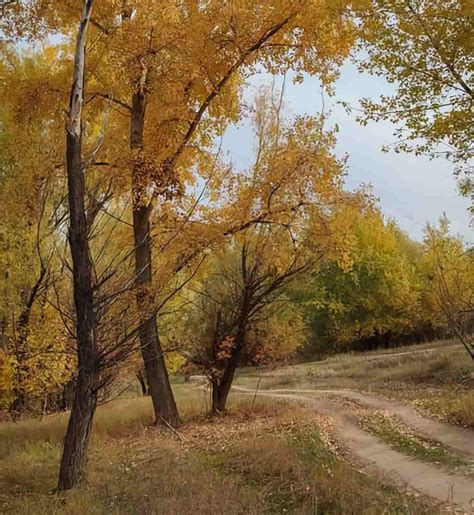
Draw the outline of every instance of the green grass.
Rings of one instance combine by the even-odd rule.
[[[462,473],[466,475],[474,476],[474,460],[468,458],[460,455],[445,448],[438,442],[426,439],[415,434],[405,425],[399,422],[395,419],[379,412],[374,412],[363,415],[358,419],[362,428],[379,437],[395,449],[424,461],[444,466],[456,472]]]

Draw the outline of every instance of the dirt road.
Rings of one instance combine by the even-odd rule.
[[[443,503],[454,503],[466,513],[474,513],[474,479],[453,473],[435,465],[425,462],[396,450],[376,436],[362,429],[359,425],[355,414],[344,400],[354,401],[360,405],[371,408],[382,409],[407,425],[419,435],[439,442],[444,446],[470,457],[474,457],[474,432],[430,419],[419,415],[413,408],[399,403],[388,401],[363,393],[346,390],[285,390],[260,390],[259,396],[278,397],[301,402],[330,418],[333,424],[336,436],[344,447],[363,464],[368,471],[381,474],[399,486],[413,488]],[[254,391],[235,387],[233,392],[243,394],[254,394]]]

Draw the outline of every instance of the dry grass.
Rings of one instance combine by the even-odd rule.
[[[17,422],[4,422],[0,424],[0,460],[11,454],[15,454],[24,450],[29,453],[31,446],[57,445],[61,443],[64,435],[68,419],[68,414],[64,413],[57,415],[50,415],[40,420],[32,418],[27,418]],[[151,425],[153,421],[151,398],[147,397],[131,397],[117,399],[98,408],[94,421],[93,440],[102,440],[108,437],[117,437],[142,428],[147,425]],[[206,410],[206,405],[209,401],[205,398],[202,391],[178,385],[173,388],[183,416],[189,420],[202,415]]]
[[[419,396],[413,400],[414,405],[419,409],[449,422],[465,427],[474,428],[474,391],[468,392],[455,392],[444,392],[434,396]]]
[[[419,500],[398,492],[360,473],[326,448],[321,439],[326,442],[328,433],[323,420],[312,412],[274,400],[259,398],[251,414],[251,398],[231,399],[231,414],[210,421],[204,414],[206,401],[201,391],[179,387],[176,393],[186,423],[180,432],[180,438],[168,432],[147,426],[151,420],[151,407],[148,399],[139,398],[116,401],[99,409],[90,455],[88,482],[79,489],[60,495],[50,493],[55,484],[65,417],[49,417],[42,421],[24,421],[17,424],[1,424],[0,429],[2,464],[0,470],[0,512],[24,514],[148,514],[227,513],[231,514],[286,513],[401,513],[435,513],[434,508]]]

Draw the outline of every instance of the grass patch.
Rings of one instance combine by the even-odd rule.
[[[279,403],[278,415],[265,415],[251,421],[247,428],[235,434],[236,426],[234,420],[227,428],[228,436],[222,438],[219,445],[211,446],[199,453],[199,460],[204,469],[217,471],[220,477],[231,478],[233,484],[238,486],[243,499],[253,498],[252,504],[245,513],[359,514],[399,513],[407,514],[438,513],[437,509],[419,498],[413,497],[382,484],[377,480],[359,472],[327,448],[326,437],[322,437],[317,427],[323,425],[319,417],[300,408]],[[241,513],[237,507],[230,513]]]
[[[447,421],[469,428],[474,428],[474,391],[469,392],[446,392],[436,396],[422,397],[414,400],[413,402],[416,407],[422,410],[435,415]]]
[[[402,513],[407,514],[436,513],[437,511],[432,505],[383,485],[375,479],[362,474],[328,451],[313,423],[304,420],[297,424],[275,427],[273,431],[241,439],[233,449],[226,453],[212,452],[203,458],[206,465],[220,471],[223,477],[232,477],[234,484],[240,485],[240,489],[248,494],[254,495],[253,513],[356,514]]]
[[[406,454],[428,462],[443,465],[454,471],[468,475],[474,475],[474,460],[473,460],[450,451],[445,448],[438,442],[423,438],[411,431],[410,428],[394,419],[380,412],[373,412],[362,416],[359,420],[362,428],[379,437],[392,447]]]
[[[402,514],[436,513],[438,510],[421,499],[409,496],[381,483],[373,477],[363,474],[356,469],[348,466],[346,462],[330,453],[322,443],[317,432],[312,427],[308,427],[298,432],[291,438],[291,443],[297,450],[299,455],[307,465],[315,478],[313,489],[313,507],[318,509],[313,513],[334,513],[333,508],[336,504],[338,509],[337,513],[352,513],[377,514],[381,513]]]
[[[29,455],[31,450],[38,446],[46,445],[53,447],[60,447],[66,430],[69,414],[63,413],[46,416],[42,419],[26,418],[16,422],[4,422],[0,424],[0,460],[24,452]],[[133,397],[129,398],[120,398],[102,406],[98,407],[94,420],[94,427],[92,435],[93,441],[99,441],[112,437],[124,436],[153,423],[153,411],[150,397]],[[186,387],[177,386],[173,389],[182,414],[188,421],[205,413],[205,399],[201,391]]]

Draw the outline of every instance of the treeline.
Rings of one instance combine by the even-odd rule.
[[[0,162],[0,409],[11,417],[71,408],[58,482],[59,490],[70,489],[83,479],[92,424],[98,403],[119,394],[137,374],[152,400],[156,424],[177,428],[181,422],[168,373],[193,367],[207,376],[212,386],[212,411],[224,411],[237,366],[283,360],[305,350],[315,353],[433,331],[451,331],[473,356],[468,318],[472,315],[472,254],[449,232],[444,219],[438,227],[427,227],[425,243],[413,242],[391,222],[385,223],[366,190],[347,191],[344,187],[345,162],[334,155],[336,130],[328,129],[325,114],[285,119],[283,92],[263,88],[251,107],[242,99],[247,77],[261,69],[276,75],[292,71],[296,81],[311,73],[330,91],[341,65],[357,45],[370,48],[368,70],[404,79],[397,95],[377,106],[366,102],[366,117],[406,119],[412,141],[425,137],[428,151],[449,133],[449,144],[458,150],[449,156],[460,166],[473,154],[466,145],[473,94],[464,77],[471,72],[471,11],[460,1],[454,17],[443,1],[368,2],[296,0],[122,1],[31,1],[0,4],[1,59]],[[248,116],[254,121],[255,161],[248,170],[237,170],[220,150],[226,128]],[[428,101],[436,123],[423,112]],[[425,38],[425,17],[434,25]]]
[[[442,218],[437,226],[426,225],[423,241],[414,241],[391,220],[385,222],[380,212],[373,211],[360,216],[354,227],[352,247],[349,251],[350,267],[342,267],[336,262],[329,260],[296,282],[290,293],[291,300],[301,306],[308,331],[308,341],[302,350],[305,356],[323,355],[339,351],[358,351],[392,347],[417,342],[431,341],[437,338],[455,337],[450,321],[449,310],[458,310],[460,314],[473,296],[474,266],[473,253],[468,251],[461,238],[450,233],[448,219]],[[474,319],[467,312],[463,319],[467,331],[472,332]]]

